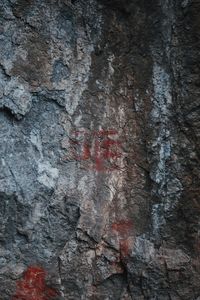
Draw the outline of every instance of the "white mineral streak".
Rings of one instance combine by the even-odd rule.
[[[153,72],[154,98],[152,100],[153,103],[152,116],[153,123],[160,124],[157,137],[152,146],[158,153],[158,157],[154,168],[151,173],[151,177],[158,185],[158,192],[165,201],[167,200],[166,189],[166,177],[169,173],[169,170],[166,169],[166,161],[170,158],[171,152],[171,147],[169,125],[169,120],[170,112],[169,107],[172,103],[170,78],[164,68],[156,63],[154,63]],[[165,222],[164,218],[162,213],[164,204],[163,202],[158,204],[153,205],[152,212],[152,217],[153,229],[155,236],[158,236],[160,228]]]
[[[163,216],[163,205],[162,203],[160,204],[154,204],[152,207],[152,218],[153,234],[156,236],[154,237],[158,237],[159,235],[161,225],[163,225],[165,224],[165,220]]]
[[[30,134],[30,139],[31,143],[35,146],[40,155],[40,159],[36,161],[38,168],[38,175],[37,179],[40,183],[49,188],[51,188],[55,187],[56,184],[59,176],[59,170],[56,168],[52,167],[49,161],[45,161],[43,158],[42,146],[42,142],[40,134],[40,131],[36,129],[33,129]]]
[[[169,160],[173,149],[172,148],[171,132],[172,124],[170,124],[170,120],[172,99],[172,93],[171,78],[167,71],[168,66],[167,64],[163,65],[159,56],[157,47],[152,47],[152,56],[154,57],[153,74],[152,81],[153,79],[154,95],[152,99],[153,108],[151,114],[152,125],[159,129],[153,131],[156,134],[152,148],[157,155],[155,155],[155,162],[150,175],[152,179],[157,185],[157,192],[160,196],[163,202],[153,205],[152,212],[153,234],[158,237],[160,232],[161,226],[165,224],[164,211],[170,211],[176,204],[179,198],[182,187],[178,179],[174,177],[171,171],[167,166],[167,160]],[[165,42],[165,46],[164,53],[170,65],[170,55],[173,21],[174,23],[173,5],[168,1],[163,1],[161,3],[164,16],[165,16],[162,23],[162,29]],[[176,197],[172,196],[176,194]]]
[[[159,148],[159,160],[157,168],[155,172],[151,173],[151,177],[156,183],[160,184],[161,189],[165,185],[166,171],[166,160],[170,157],[171,145],[170,146],[168,123],[170,111],[169,110],[169,106],[172,102],[171,95],[171,91],[170,80],[169,76],[163,68],[156,63],[154,63],[153,72],[154,96],[153,100],[152,118],[154,123],[160,123],[159,134],[156,140],[153,145],[153,147]]]
[[[38,180],[39,182],[49,188],[51,188],[55,187],[58,178],[59,172],[60,171],[56,168],[53,168],[49,162],[47,161],[39,161],[38,164],[38,175],[39,173]]]
[[[170,106],[172,102],[170,77],[169,76],[163,67],[158,65],[155,61],[153,71],[154,97],[152,100],[153,103],[152,116],[153,123],[160,124],[157,137],[155,141],[152,146],[156,149],[159,149],[157,162],[156,163],[156,167],[152,170],[151,174],[151,178],[158,184],[158,192],[163,199],[162,203],[153,205],[152,214],[152,219],[154,231],[154,235],[158,235],[160,226],[165,223],[165,221],[162,212],[171,210],[176,204],[178,197],[182,188],[180,181],[176,178],[172,178],[173,176],[167,168],[166,165],[167,160],[170,158],[172,149],[171,150],[170,127],[170,123],[169,119],[170,115]],[[169,196],[176,193],[176,199],[171,199]]]

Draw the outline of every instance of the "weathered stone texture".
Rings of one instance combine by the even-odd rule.
[[[0,7],[0,225],[0,300],[48,300],[52,299],[75,300],[146,300],[198,300],[200,296],[200,238],[199,157],[200,135],[199,98],[200,2],[193,0],[85,0],[1,0]]]

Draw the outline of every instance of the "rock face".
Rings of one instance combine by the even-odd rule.
[[[75,300],[143,300],[147,299],[170,300],[197,300],[200,296],[200,196],[200,173],[199,169],[200,123],[199,78],[200,44],[199,34],[200,26],[200,2],[192,0],[36,0],[1,0],[0,9],[0,227],[0,300],[48,300],[52,299]]]

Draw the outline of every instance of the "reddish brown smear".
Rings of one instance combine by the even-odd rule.
[[[116,151],[114,151],[112,150],[112,146],[119,146],[122,144],[118,141],[116,141],[109,139],[108,139],[104,141],[103,140],[102,147],[103,148],[105,149],[103,153],[103,157],[106,159],[113,158],[118,158],[122,156],[122,154]]]
[[[54,299],[54,297],[58,295],[57,291],[52,288],[49,288],[46,284],[45,280],[46,274],[45,270],[40,267],[34,266],[30,266],[26,271],[24,274],[23,279],[18,281],[17,283],[17,287],[16,292],[12,299],[13,300],[47,300]]]
[[[113,223],[112,226],[112,230],[119,234],[119,236],[123,238],[124,237],[128,237],[133,228],[133,222],[129,220],[122,220],[117,223]]]
[[[112,224],[112,230],[119,236],[120,242],[120,252],[122,257],[124,257],[128,256],[130,248],[129,246],[129,242],[128,238],[131,234],[133,229],[133,222],[129,220],[122,220],[120,221]]]
[[[124,257],[128,256],[129,252],[129,243],[128,239],[124,239],[126,240],[122,240],[120,243],[120,248],[121,256]]]
[[[117,159],[123,155],[120,150],[121,142],[119,141],[113,140],[108,137],[108,135],[116,135],[117,131],[113,129],[108,130],[101,130],[94,132],[90,133],[86,131],[75,131],[74,133],[76,139],[81,133],[82,135],[83,141],[72,140],[70,143],[76,146],[73,150],[73,155],[76,160],[86,160],[91,159],[94,164],[94,168],[98,171],[103,171],[108,169],[105,165],[105,161],[111,159]],[[88,135],[93,136],[91,144],[88,144],[88,138],[87,140]],[[118,168],[114,167],[113,170]],[[74,153],[74,151],[77,152],[78,153]],[[91,147],[94,146],[94,150],[93,147]],[[80,151],[80,156],[79,154]]]

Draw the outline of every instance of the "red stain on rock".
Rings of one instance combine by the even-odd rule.
[[[114,158],[112,159],[119,158],[121,157],[121,153],[117,151],[117,149],[115,149],[117,147],[121,145],[120,141],[118,141],[112,140],[108,138],[107,140],[103,141],[101,146],[104,151],[103,152],[103,158],[105,159]],[[115,150],[113,150],[114,148]]]
[[[77,160],[81,161],[82,160],[91,160],[94,165],[94,169],[98,171],[103,171],[108,169],[111,170],[111,169],[106,167],[106,161],[112,160],[116,160],[122,156],[122,154],[120,150],[121,142],[116,140],[116,135],[118,135],[117,131],[113,129],[107,130],[101,130],[92,132],[81,130],[83,131],[74,131],[74,139],[73,137],[71,143],[73,146],[73,157]],[[115,139],[112,139],[108,136],[112,136],[115,135]],[[116,167],[112,169],[117,169]]]
[[[128,255],[130,250],[129,241],[128,239],[123,239],[125,240],[121,240],[120,243],[120,252],[122,257],[127,257]]]
[[[122,220],[120,221],[112,224],[112,230],[116,232],[121,237],[128,237],[133,228],[133,222],[130,220]]]
[[[12,298],[12,300],[47,300],[54,299],[58,294],[56,290],[47,286],[45,280],[46,275],[46,271],[43,268],[35,266],[30,266],[26,271],[24,274],[23,279],[18,281],[17,283],[17,287],[15,295]]]
[[[127,257],[129,253],[130,249],[129,241],[129,237],[133,234],[133,222],[130,220],[122,220],[120,221],[112,224],[112,229],[118,237],[119,239],[120,248],[120,252],[122,257]]]

